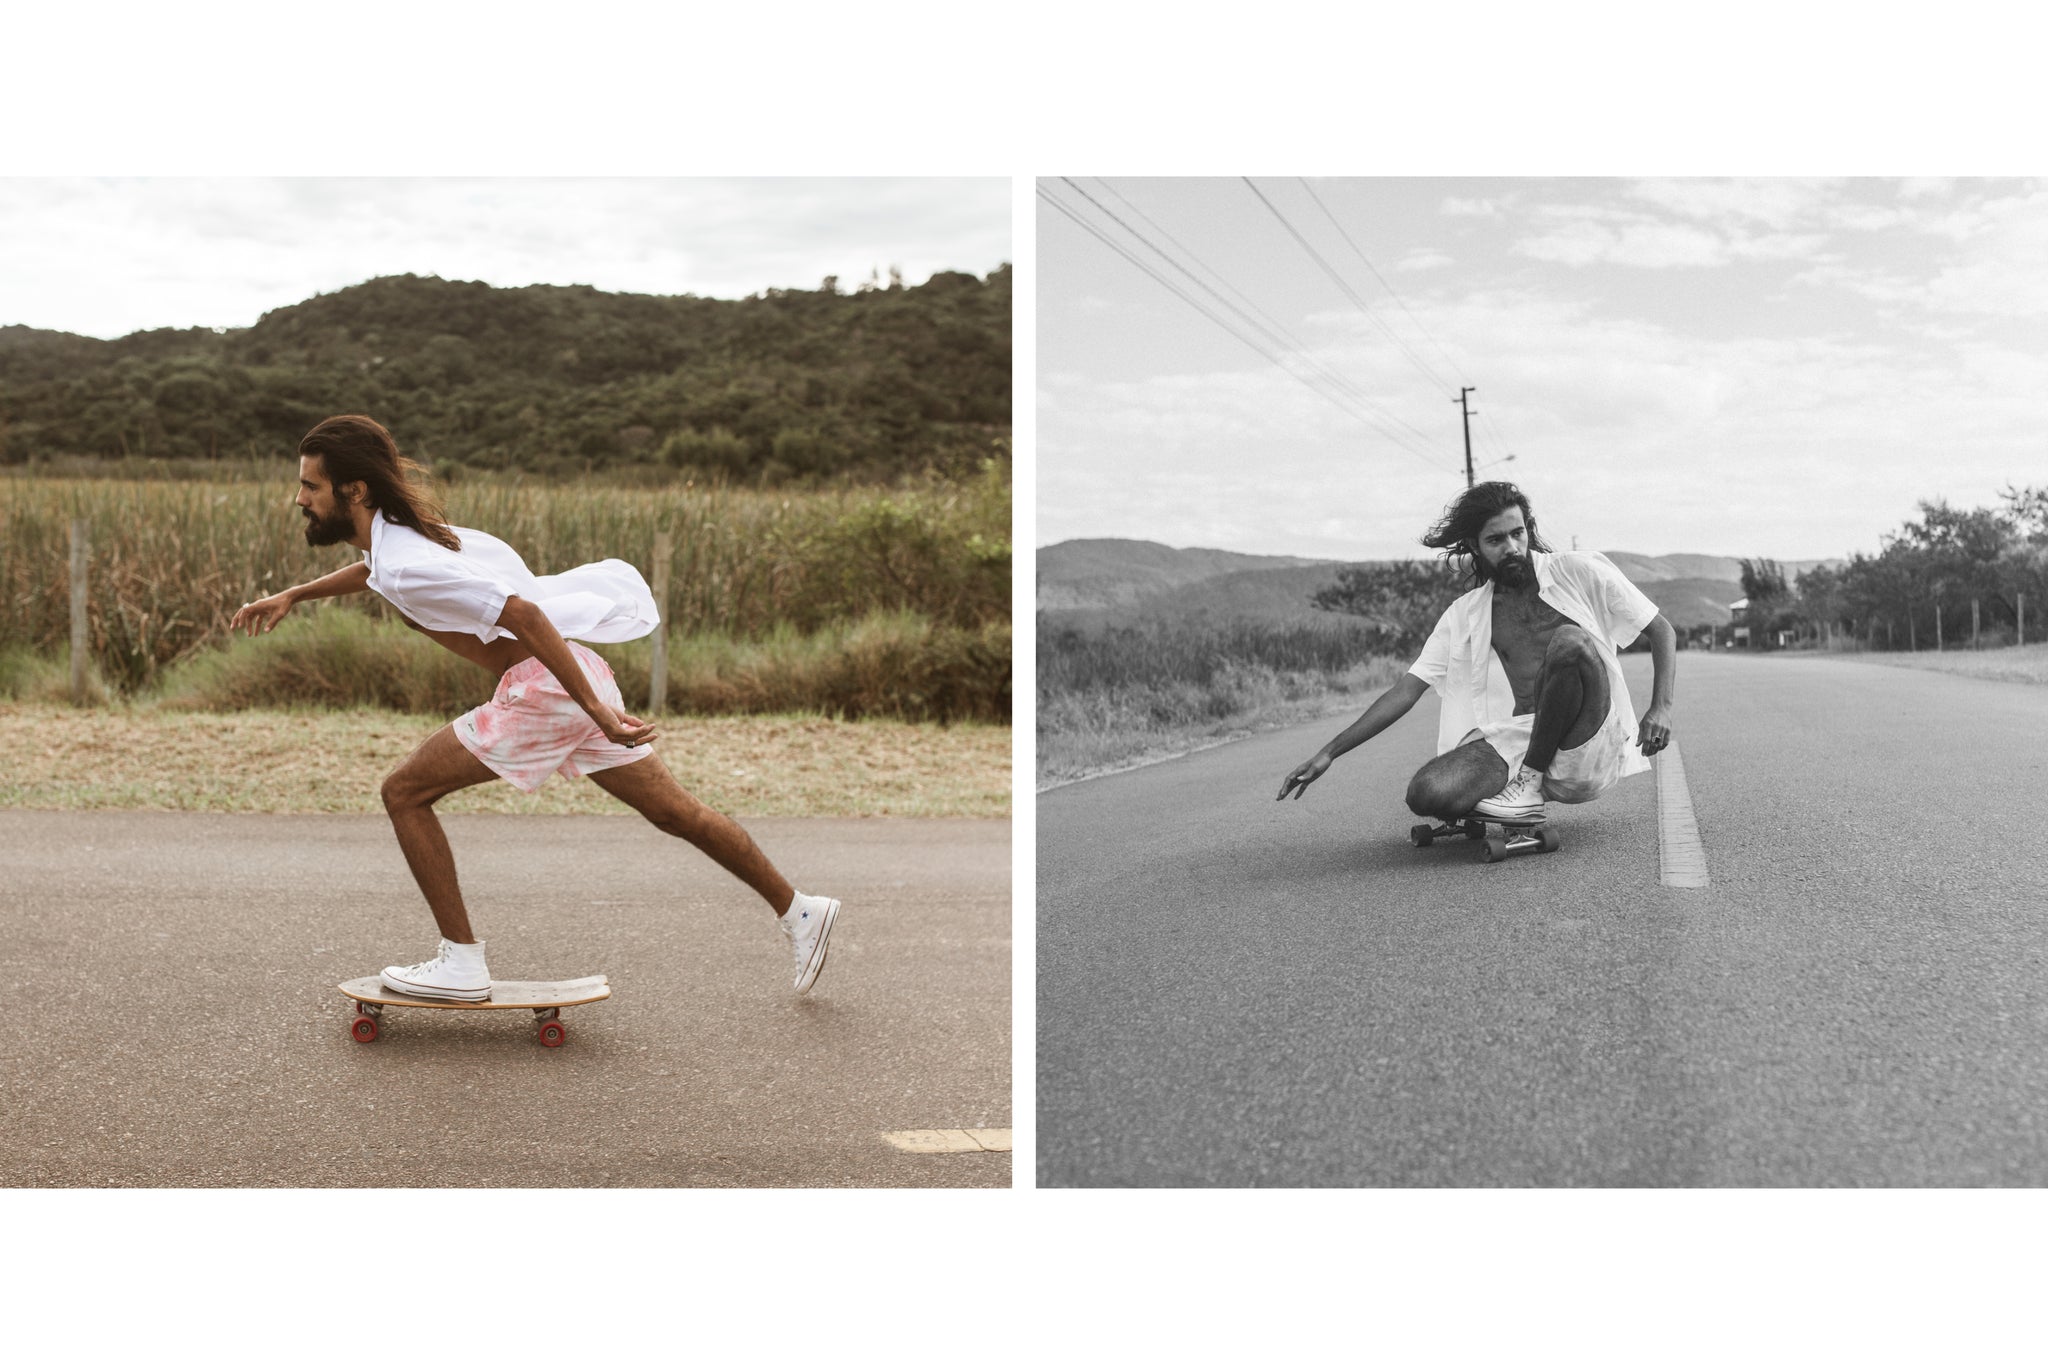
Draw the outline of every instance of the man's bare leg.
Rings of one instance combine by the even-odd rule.
[[[1612,690],[1605,663],[1586,631],[1576,626],[1560,626],[1551,636],[1537,686],[1534,724],[1524,765],[1546,774],[1558,751],[1578,748],[1597,734],[1605,723],[1611,706]]]
[[[692,844],[759,894],[779,918],[791,905],[796,892],[739,824],[700,802],[681,787],[656,754],[590,775],[591,781],[638,812],[658,828]]]
[[[461,895],[453,856],[444,831],[431,807],[441,798],[457,790],[495,779],[499,776],[474,756],[454,735],[452,726],[445,726],[427,739],[385,780],[381,793],[404,856],[445,939],[460,945],[476,942]]]
[[[1545,773],[1560,750],[1578,748],[1596,735],[1608,716],[1612,693],[1605,663],[1583,628],[1562,625],[1551,637],[1537,687],[1532,737],[1523,765]],[[1406,801],[1415,814],[1450,821],[1470,813],[1476,804],[1501,792],[1513,775],[1503,757],[1485,740],[1475,740],[1431,759],[1413,776]]]
[[[1499,793],[1511,778],[1505,759],[1484,739],[1469,742],[1429,760],[1412,778],[1405,798],[1411,810],[1418,815],[1449,821],[1469,814],[1478,802]]]

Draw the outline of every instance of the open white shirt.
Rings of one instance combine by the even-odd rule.
[[[1437,750],[1440,755],[1458,746],[1474,728],[1515,715],[1514,690],[1490,641],[1494,583],[1490,581],[1456,599],[1443,614],[1415,664],[1408,671],[1433,687],[1441,702]],[[1635,641],[1658,613],[1658,607],[1599,552],[1531,553],[1540,599],[1589,632],[1605,659],[1612,690],[1612,707],[1632,721],[1635,713],[1619,663],[1619,651]],[[1650,769],[1633,726],[1623,751],[1622,776]]]
[[[469,632],[486,643],[514,633],[496,626],[507,600],[515,595],[537,605],[564,638],[593,643],[615,643],[649,635],[659,624],[659,613],[645,579],[635,567],[620,559],[607,559],[553,575],[535,576],[506,542],[474,529],[451,527],[463,548],[453,552],[414,530],[388,521],[380,514],[373,517],[370,549],[363,556],[370,569],[369,585],[408,618],[428,630]]]

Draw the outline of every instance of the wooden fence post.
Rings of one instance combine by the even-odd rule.
[[[2017,592],[2017,637],[2016,644],[2021,645],[2025,644],[2024,627],[2024,590]]]
[[[1980,648],[1980,612],[1979,599],[1973,598],[1972,603],[1972,650]]]
[[[88,589],[87,581],[89,557],[88,522],[83,519],[74,519],[70,525],[71,698],[74,706],[83,706],[86,701],[87,666],[89,650]]]
[[[662,620],[653,637],[650,662],[650,682],[647,719],[652,722],[661,712],[665,704],[667,680],[668,595],[672,542],[669,532],[658,532],[654,541],[651,589]]]

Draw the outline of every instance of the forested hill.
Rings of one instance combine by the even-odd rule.
[[[392,428],[406,452],[444,470],[513,468],[553,474],[646,463],[757,482],[826,474],[878,479],[928,466],[953,467],[1006,450],[1010,418],[1011,272],[1007,264],[984,278],[946,271],[913,288],[774,290],[742,300],[605,293],[584,285],[511,288],[409,275],[380,278],[266,313],[249,329],[157,329],[109,341],[19,326],[0,326],[0,464],[81,455],[200,459],[288,456],[309,426],[335,412],[367,412]]]

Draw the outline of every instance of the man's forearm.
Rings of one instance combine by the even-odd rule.
[[[572,700],[595,719],[599,700],[594,689],[574,658],[567,642],[539,608],[524,598],[509,598],[496,624],[512,632],[554,676]]]
[[[1361,716],[1325,746],[1325,750],[1333,760],[1371,739],[1406,714],[1418,698],[1418,694],[1412,691],[1407,679],[1414,675],[1405,675],[1369,706]]]
[[[345,595],[367,589],[370,572],[368,562],[360,561],[308,583],[285,589],[283,595],[295,603],[316,599]]]
[[[1674,628],[1660,616],[1653,625],[1651,638],[1653,665],[1652,705],[1673,706],[1675,697],[1676,651]]]

